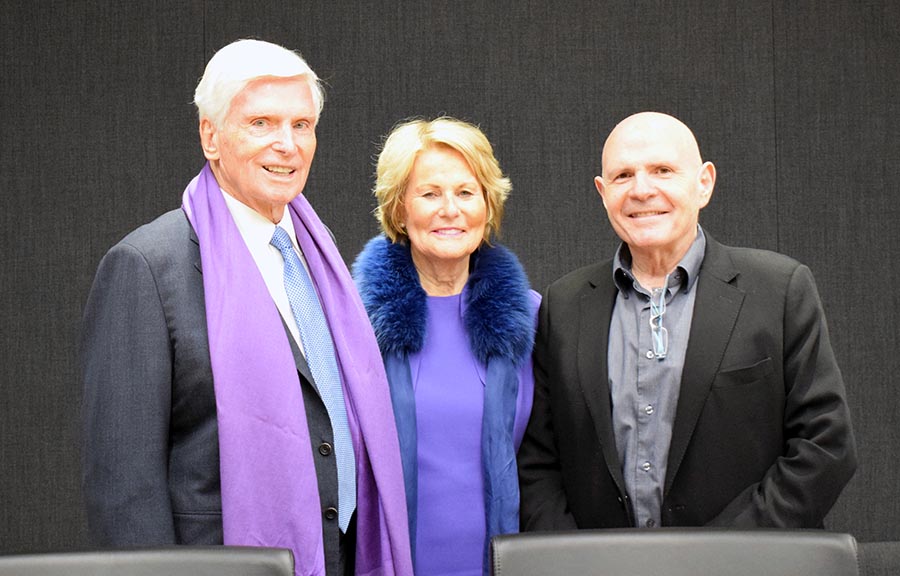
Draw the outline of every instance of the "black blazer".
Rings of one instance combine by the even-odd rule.
[[[766,251],[725,247],[707,235],[707,249],[698,277],[697,293],[668,460],[662,506],[662,523],[667,526],[818,527],[856,468],[856,453],[842,377],[835,361],[820,301],[810,269],[787,257]],[[580,269],[551,284],[543,296],[534,352],[535,398],[530,422],[518,456],[521,491],[521,522],[523,531],[634,526],[633,508],[626,493],[614,437],[607,365],[608,333],[616,293],[610,261]]]
[[[198,239],[181,209],[173,210],[128,235],[105,255],[99,266],[84,312],[81,348],[84,384],[83,411],[83,485],[89,529],[95,544],[109,546],[149,546],[179,544],[219,544],[223,543],[217,418],[209,349]],[[328,415],[312,383],[312,375],[290,336],[306,409],[322,507],[337,507],[337,468],[330,450],[318,450],[322,443],[334,444]],[[338,522],[323,523],[327,573],[337,573]]]

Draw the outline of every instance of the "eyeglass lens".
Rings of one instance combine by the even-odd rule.
[[[667,289],[665,285],[661,288],[655,288],[651,291],[650,298],[650,322],[654,356],[658,359],[662,359],[666,357],[668,345],[668,334],[667,330],[663,325],[662,318],[666,309],[666,293]]]

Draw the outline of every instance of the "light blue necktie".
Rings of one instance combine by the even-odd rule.
[[[338,478],[338,517],[340,529],[345,533],[356,504],[356,475],[354,454],[339,371],[336,360],[332,337],[317,294],[310,277],[295,251],[288,233],[277,225],[270,243],[280,251],[284,260],[284,281],[287,294],[300,334],[307,362],[331,421],[334,437],[334,453],[336,458]]]

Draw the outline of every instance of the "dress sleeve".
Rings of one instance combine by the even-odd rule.
[[[530,351],[519,371],[519,387],[517,400],[516,417],[514,427],[514,441],[517,451],[521,444],[532,409],[534,392],[534,379],[532,355]],[[529,294],[536,328],[541,297],[539,293],[530,289]]]

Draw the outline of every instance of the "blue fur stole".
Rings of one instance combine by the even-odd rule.
[[[520,362],[531,352],[534,334],[534,318],[529,296],[529,284],[523,269],[515,256],[504,247],[484,245],[473,254],[472,271],[466,285],[464,321],[472,349],[477,359],[486,364],[490,358],[498,357]],[[353,265],[353,276],[373,326],[383,355],[420,352],[424,342],[427,316],[427,295],[422,288],[407,245],[391,242],[383,236],[378,236],[369,241]]]

